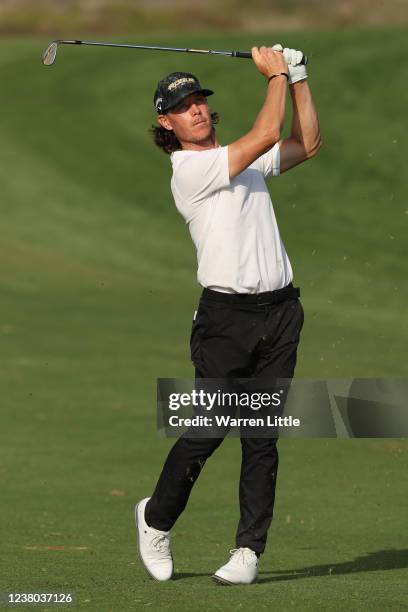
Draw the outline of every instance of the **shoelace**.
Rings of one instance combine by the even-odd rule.
[[[169,552],[169,548],[170,538],[169,534],[158,533],[152,540],[152,545],[158,552],[163,553]]]
[[[237,562],[243,564],[243,565],[248,564],[254,561],[254,557],[255,553],[251,550],[247,548],[241,548],[237,549],[232,549],[229,551],[232,556],[236,558]]]

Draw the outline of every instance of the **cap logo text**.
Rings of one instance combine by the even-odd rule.
[[[173,82],[168,86],[168,90],[172,90],[177,88],[182,85],[186,83],[194,83],[196,82],[195,79],[194,79],[190,77],[183,77],[185,78],[181,78]]]

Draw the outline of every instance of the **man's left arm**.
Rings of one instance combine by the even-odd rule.
[[[293,108],[292,124],[290,137],[281,141],[280,146],[280,173],[284,172],[314,156],[322,146],[318,116],[307,80],[306,66],[298,65],[304,54],[293,49],[284,49],[279,45],[273,48],[280,48],[283,52],[289,68],[289,86]]]

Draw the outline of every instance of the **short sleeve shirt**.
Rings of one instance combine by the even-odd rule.
[[[202,286],[230,293],[257,293],[279,289],[291,282],[293,275],[290,262],[280,236],[270,195],[264,178],[278,175],[280,163],[279,144],[276,144],[272,149],[260,157],[241,173],[230,180],[228,162],[228,145],[202,151],[183,150],[172,153],[171,158],[173,169],[171,187],[176,206],[186,221],[197,251],[198,270],[197,279]]]

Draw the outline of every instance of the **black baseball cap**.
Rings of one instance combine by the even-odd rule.
[[[202,93],[206,97],[215,93],[211,90],[202,88],[198,79],[195,75],[185,72],[174,72],[160,80],[154,95],[154,104],[158,114],[164,114],[173,107],[190,94],[198,92]]]

